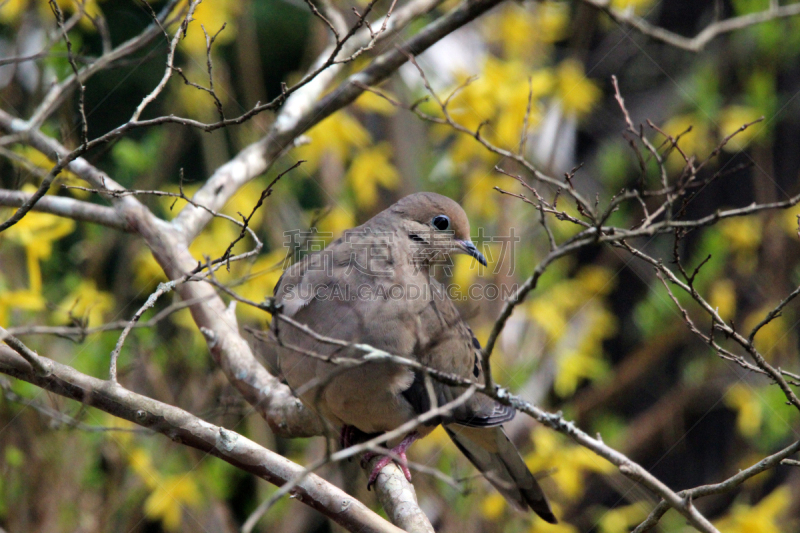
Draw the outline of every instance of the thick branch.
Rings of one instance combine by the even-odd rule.
[[[54,393],[70,398],[165,435],[174,441],[203,451],[278,486],[303,474],[304,468],[236,433],[206,422],[181,409],[135,393],[115,384],[85,375],[64,364],[53,363],[50,376],[38,376],[28,363],[8,348],[0,347],[0,372],[31,383]],[[400,533],[400,529],[384,520],[359,501],[314,474],[309,474],[297,483],[293,492],[294,498],[322,513],[350,531],[369,532]]]
[[[95,223],[121,231],[128,232],[133,231],[130,227],[113,208],[98,205],[66,197],[54,196],[44,196],[33,206],[33,211],[48,213],[80,221]],[[23,192],[0,189],[0,206],[20,207],[31,199],[32,194]]]
[[[317,416],[304,407],[285,385],[269,373],[255,358],[249,346],[239,333],[235,316],[228,312],[220,296],[207,283],[182,283],[176,289],[183,300],[201,302],[191,306],[192,315],[199,328],[205,331],[210,352],[229,380],[243,396],[267,421],[276,434],[299,437],[323,434],[323,428]],[[142,236],[169,279],[179,279],[194,269],[198,262],[190,254],[182,237],[171,225],[157,218],[133,196],[108,196],[111,200],[118,215],[130,230]],[[68,169],[94,186],[111,191],[125,191],[123,187],[83,158],[78,157],[68,165]],[[70,152],[54,140],[35,130],[25,137],[29,144],[53,159]],[[13,132],[22,131],[25,123],[0,110],[0,128]]]

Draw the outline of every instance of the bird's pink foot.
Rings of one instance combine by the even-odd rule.
[[[404,474],[409,483],[412,478],[407,465],[407,461],[406,452],[412,443],[419,439],[420,435],[415,431],[407,435],[396,447],[392,448],[391,452],[401,460],[398,462],[391,456],[385,456],[378,461],[373,468],[367,485],[368,491],[376,480],[381,470],[391,462],[395,461],[398,466]],[[371,452],[366,452],[362,458],[362,467],[378,454]]]

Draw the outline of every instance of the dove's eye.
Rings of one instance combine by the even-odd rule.
[[[450,229],[450,219],[445,215],[437,215],[432,219],[431,223],[435,229],[442,231]]]

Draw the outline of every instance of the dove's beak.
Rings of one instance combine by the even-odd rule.
[[[459,240],[458,243],[459,248],[466,254],[475,258],[478,262],[484,266],[487,266],[487,261],[483,254],[478,250],[474,243],[467,241]]]

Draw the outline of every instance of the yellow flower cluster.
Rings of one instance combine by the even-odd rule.
[[[569,14],[569,5],[565,2],[558,2],[546,1],[537,4],[532,10],[520,4],[508,4],[497,14],[487,20],[485,36],[489,42],[500,44],[506,57],[528,61],[533,61],[544,58],[551,44],[562,40],[568,36]]]
[[[529,316],[548,336],[549,341],[555,346],[557,373],[554,385],[555,392],[562,397],[571,396],[583,379],[593,380],[603,377],[608,371],[608,364],[603,358],[602,342],[616,333],[616,319],[607,307],[604,297],[613,287],[612,273],[606,269],[592,266],[584,268],[575,278],[562,281],[544,291],[527,305]],[[569,332],[569,338],[564,336]]]
[[[198,508],[202,500],[200,489],[192,472],[173,475],[165,475],[154,466],[150,452],[146,448],[137,446],[130,431],[114,432],[114,439],[121,452],[126,458],[131,469],[150,492],[144,503],[144,514],[153,521],[160,521],[165,530],[172,532],[181,530],[183,509],[188,508]],[[130,422],[109,416],[107,425],[125,430],[136,427]]]
[[[761,426],[763,411],[762,400],[752,387],[744,383],[736,383],[729,388],[725,397],[725,404],[738,412],[737,413],[736,425],[739,432],[746,437],[753,437],[757,435]]]
[[[400,181],[400,174],[391,162],[393,152],[389,143],[381,143],[372,147],[373,138],[356,118],[344,111],[340,111],[325,119],[309,131],[308,136],[311,142],[298,148],[295,153],[298,158],[308,161],[303,167],[307,172],[314,172],[331,157],[333,164],[342,165],[349,162],[349,166],[344,178],[353,194],[356,206],[362,209],[369,209],[377,203],[379,188],[396,189]],[[384,114],[394,111],[384,106],[389,104],[376,95],[368,94],[359,98],[359,107]],[[335,224],[337,230],[341,230],[339,224]]]
[[[583,476],[588,472],[609,473],[615,470],[615,466],[584,447],[568,443],[567,438],[560,434],[546,428],[536,427],[531,436],[535,450],[525,457],[526,464],[532,472],[545,472],[557,464],[557,469],[552,475],[555,484],[563,495],[569,500],[573,500],[581,496],[585,487]]]
[[[488,57],[479,76],[460,91],[452,100],[449,109],[453,119],[473,132],[485,121],[491,121],[481,132],[487,140],[502,147],[515,150],[519,144],[530,95],[531,103],[528,126],[532,131],[540,122],[542,117],[541,98],[551,94],[556,83],[556,77],[552,70],[544,68],[530,73],[523,62],[513,60],[505,61],[492,57]],[[454,162],[463,164],[474,159],[488,163],[492,162],[497,158],[480,145],[474,138],[460,134],[449,151]],[[440,137],[448,136],[453,132],[444,126],[432,132]],[[462,76],[461,83],[466,83],[466,76]]]
[[[58,309],[53,315],[53,321],[59,324],[69,323],[69,314],[83,322],[89,327],[100,326],[103,322],[103,317],[114,308],[115,301],[113,295],[107,292],[98,290],[94,281],[85,279],[80,281],[76,288],[60,302]]]
[[[793,498],[789,486],[783,486],[776,489],[757,504],[752,506],[741,503],[734,504],[733,508],[729,515],[714,523],[716,529],[729,533],[782,533],[788,531],[783,526],[780,520],[781,515],[790,508]]]
[[[736,312],[736,285],[731,279],[720,279],[714,281],[711,286],[708,300],[711,306],[716,309],[724,320],[729,320],[735,318]]]
[[[216,0],[212,2],[201,2],[197,7],[193,15],[193,20],[187,29],[185,38],[180,42],[180,48],[186,50],[196,59],[200,59],[205,65],[206,47],[206,40],[203,29],[211,36],[218,32],[223,23],[226,23],[226,28],[216,37],[215,46],[232,41],[236,35],[235,21],[244,4],[235,0]],[[190,0],[183,0],[177,9],[186,8]]]
[[[612,509],[605,511],[598,521],[599,529],[601,533],[628,533],[635,526],[643,521],[649,515],[649,507],[647,503],[643,502],[638,502],[633,504]]]
[[[70,14],[74,13],[79,9],[83,9],[86,15],[81,19],[79,23],[82,29],[86,31],[96,31],[95,26],[89,17],[94,18],[101,14],[101,10],[97,0],[85,0],[79,3],[72,0],[56,0],[57,4],[64,14],[66,20]],[[29,3],[29,0],[8,0],[0,4],[0,22],[5,23],[15,23],[21,19]],[[40,12],[40,16],[45,20],[52,19],[53,16],[47,1],[40,1],[37,6]]]
[[[42,294],[43,286],[41,263],[51,257],[54,243],[75,231],[75,222],[70,219],[50,214],[31,211],[2,235],[13,245],[22,247],[25,253],[28,279],[28,288],[12,290],[5,285],[4,280],[0,275],[0,324],[9,324],[11,310],[41,311],[45,310],[45,300]],[[114,308],[114,299],[111,294],[98,290],[94,282],[90,280],[82,280],[61,302],[51,317],[51,321],[60,324],[68,323],[70,315],[85,322],[87,326],[96,326],[102,323],[104,315]],[[21,190],[30,193],[36,189],[31,185],[26,185]],[[11,215],[11,210],[1,210],[4,219]]]
[[[616,9],[625,10],[632,10],[638,14],[644,14],[649,7],[654,4],[654,0],[611,0],[611,7]]]
[[[757,265],[758,257],[757,253],[762,241],[763,225],[761,219],[757,214],[752,216],[730,218],[722,221],[718,224],[718,228],[727,243],[729,243],[730,249],[734,256],[734,264],[739,272],[743,274],[751,274]]]
[[[42,311],[45,307],[45,300],[42,294],[43,284],[41,270],[41,262],[51,257],[53,243],[74,231],[75,226],[74,221],[46,213],[30,212],[16,224],[4,232],[4,237],[14,244],[25,249],[28,279],[28,288],[19,290],[11,290],[4,284],[4,279],[0,275],[0,324],[8,325],[11,310]],[[11,215],[12,210],[0,210],[3,220]],[[35,188],[26,185],[22,190],[31,193]]]
[[[390,162],[392,151],[391,147],[388,143],[384,142],[373,147],[363,150],[352,162],[346,175],[346,179],[350,184],[355,195],[356,203],[359,207],[367,208],[376,204],[378,199],[378,185],[382,186],[387,189],[395,189],[400,183],[400,174]]]
[[[714,148],[721,144],[724,138],[736,132],[743,126],[757,120],[762,114],[759,110],[753,107],[741,105],[730,105],[720,110],[715,122],[707,115],[700,113],[692,113],[676,115],[669,119],[662,127],[663,131],[674,138],[678,138],[678,145],[687,157],[695,156],[700,159],[704,159],[709,156]],[[729,152],[738,152],[744,150],[766,132],[766,127],[763,122],[754,124],[730,138],[722,149]],[[685,164],[685,160],[677,150],[673,150],[666,161],[668,169],[674,172],[682,168]]]

